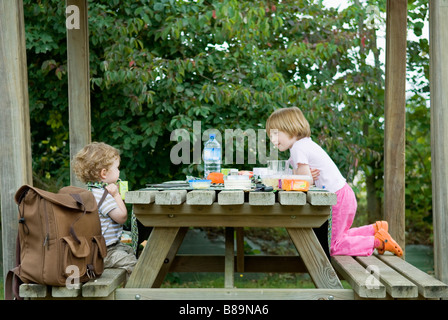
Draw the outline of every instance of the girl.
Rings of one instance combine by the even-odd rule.
[[[403,252],[399,246],[388,233],[388,225],[386,221],[378,221],[373,224],[355,228],[351,228],[357,208],[356,196],[335,164],[326,152],[310,138],[311,133],[309,124],[300,109],[296,107],[277,109],[268,119],[266,125],[267,132],[273,144],[281,151],[290,150],[290,161],[293,166],[295,174],[315,176],[315,185],[320,188],[324,186],[328,191],[337,194],[337,204],[332,207],[332,225],[330,251],[330,255],[371,256],[375,247],[380,255],[389,250],[398,256],[402,256]],[[311,168],[319,173],[312,172]]]

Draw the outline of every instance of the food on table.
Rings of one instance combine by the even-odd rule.
[[[211,183],[216,184],[220,184],[224,183],[224,175],[222,173],[218,172],[211,172],[207,177],[208,180],[211,180]]]
[[[211,180],[189,180],[190,187],[194,189],[205,189],[209,188],[212,182]]]

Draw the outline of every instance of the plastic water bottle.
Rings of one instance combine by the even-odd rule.
[[[222,159],[221,147],[219,143],[215,138],[215,134],[209,134],[209,140],[205,142],[204,147],[204,152],[203,156],[204,162],[204,175],[205,179],[211,172],[221,172],[221,157]]]

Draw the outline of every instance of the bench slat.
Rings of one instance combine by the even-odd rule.
[[[52,297],[61,298],[75,298],[80,296],[81,294],[81,290],[82,284],[77,284],[79,285],[74,285],[71,287],[57,287],[55,286],[51,287],[51,295]]]
[[[418,287],[406,278],[402,276],[395,270],[390,267],[374,256],[369,256],[367,257],[356,257],[356,260],[359,262],[366,268],[366,272],[369,272],[377,278],[386,288],[387,293],[393,298],[414,298],[418,297]]]
[[[425,298],[444,298],[448,297],[448,286],[444,283],[436,279],[430,275],[419,269],[402,259],[394,255],[383,254],[378,256],[380,260],[384,262],[388,265],[396,270],[411,281],[416,284],[418,288],[418,292]]]
[[[102,298],[107,297],[119,286],[126,281],[126,271],[123,269],[105,269],[101,277],[89,281],[83,284],[81,284],[76,288],[71,289],[65,286],[59,287],[32,283],[28,284],[21,284],[19,288],[19,295],[23,298],[45,298],[49,299],[54,298],[76,298],[81,297]],[[47,294],[50,290],[51,295]]]
[[[386,290],[384,285],[382,284],[351,256],[332,256],[332,262],[333,266],[351,286],[358,295],[363,298],[386,298]]]
[[[109,296],[112,292],[126,280],[126,271],[123,269],[105,269],[102,275],[97,279],[91,280],[86,283],[82,286],[82,297],[105,297]]]
[[[19,288],[19,296],[23,298],[45,298],[47,295],[47,286],[39,284],[30,283],[28,284],[21,284]]]

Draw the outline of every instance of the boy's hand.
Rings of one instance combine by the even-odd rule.
[[[123,224],[126,222],[127,218],[127,209],[123,201],[119,192],[118,186],[115,184],[107,184],[106,188],[110,195],[114,198],[116,202],[118,207],[114,209],[109,212],[109,216],[117,223],[119,224]]]
[[[109,184],[105,187],[111,196],[114,197],[117,195],[119,195],[119,190],[117,185],[115,184]]]

